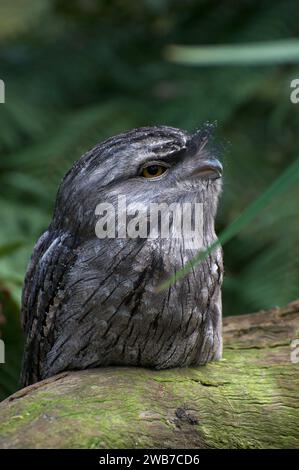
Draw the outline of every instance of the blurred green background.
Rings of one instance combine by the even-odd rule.
[[[20,293],[26,266],[36,240],[46,228],[51,218],[56,191],[63,174],[80,155],[104,138],[137,126],[163,124],[194,130],[208,120],[218,122],[217,140],[223,142],[225,175],[224,190],[217,223],[219,233],[226,227],[280,175],[299,155],[299,107],[290,102],[290,81],[299,77],[299,58],[266,65],[254,63],[205,66],[175,63],[173,50],[170,61],[169,45],[233,45],[299,38],[299,12],[297,0],[271,1],[152,0],[1,0],[0,5],[0,77],[6,83],[6,104],[0,104],[0,334],[6,344],[6,365],[0,365],[0,399],[16,389],[22,346],[19,318]],[[262,211],[257,211],[254,221],[225,245],[224,315],[238,314],[284,304],[299,297],[298,217],[299,183],[293,184],[277,197]]]

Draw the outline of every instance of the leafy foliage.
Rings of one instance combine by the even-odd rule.
[[[224,161],[225,173],[224,192],[218,219],[218,233],[226,227],[275,180],[299,156],[298,133],[299,118],[298,107],[290,102],[290,81],[299,77],[299,65],[286,64],[201,67],[177,65],[165,59],[168,45],[221,45],[293,39],[299,36],[298,5],[296,0],[224,2],[213,0],[142,0],[135,2],[120,0],[25,0],[4,0],[0,8],[0,77],[6,83],[6,103],[0,106],[0,205],[1,213],[0,238],[0,279],[2,287],[9,295],[10,302],[19,303],[23,276],[34,244],[49,222],[58,185],[64,173],[82,153],[104,138],[133,127],[154,124],[166,124],[193,130],[208,120],[219,122],[218,139],[224,143]],[[283,304],[298,297],[299,263],[297,240],[299,227],[298,210],[299,186],[293,183],[255,216],[249,226],[238,232],[225,246],[224,314],[235,314]],[[14,335],[20,340],[16,307],[9,331],[2,328],[2,336],[8,343]],[[15,387],[17,370],[11,371],[14,385],[9,388],[7,376],[2,372],[8,370],[7,363],[0,371],[0,387],[7,392]],[[19,358],[16,347],[15,363]]]

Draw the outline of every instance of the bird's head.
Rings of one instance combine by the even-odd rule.
[[[140,204],[147,205],[154,203],[192,202],[196,201],[204,203],[204,211],[209,214],[209,218],[213,221],[216,213],[218,198],[221,190],[222,166],[214,152],[210,147],[210,139],[213,126],[208,124],[193,134],[174,128],[165,126],[147,127],[136,129],[106,140],[81,157],[65,177],[59,191],[56,207],[55,216],[65,227],[69,225],[76,228],[80,225],[85,231],[89,228],[94,230],[95,210],[98,204],[103,202],[115,204],[118,196],[125,196],[128,204]]]

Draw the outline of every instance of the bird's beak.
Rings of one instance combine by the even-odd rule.
[[[205,148],[208,143],[210,139],[211,134],[215,128],[215,124],[207,124],[204,128],[194,133],[190,141],[189,146],[189,155],[193,155],[192,156],[193,161],[196,161],[196,167],[192,171],[192,177],[211,179],[217,179],[222,177],[223,169],[222,165],[219,160],[210,153],[205,151]]]
[[[210,158],[208,159],[204,159],[200,161],[199,160],[199,165],[193,170],[192,175],[192,176],[197,177],[205,177],[209,179],[217,179],[222,177],[223,169],[223,167],[219,160],[215,158]]]

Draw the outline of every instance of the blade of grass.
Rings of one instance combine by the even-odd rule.
[[[240,44],[236,45],[225,45],[189,46],[171,45],[166,48],[165,53],[166,58],[172,62],[188,65],[210,66],[214,65],[268,65],[282,63],[295,63],[299,62],[299,40],[295,39],[288,40]]]
[[[200,252],[180,270],[170,277],[164,282],[159,285],[157,289],[158,292],[171,286],[178,280],[183,278],[192,268],[201,262],[218,247],[229,241],[248,225],[262,210],[285,190],[289,188],[299,177],[299,159],[297,159],[255,200],[221,233],[218,239],[205,250]]]

